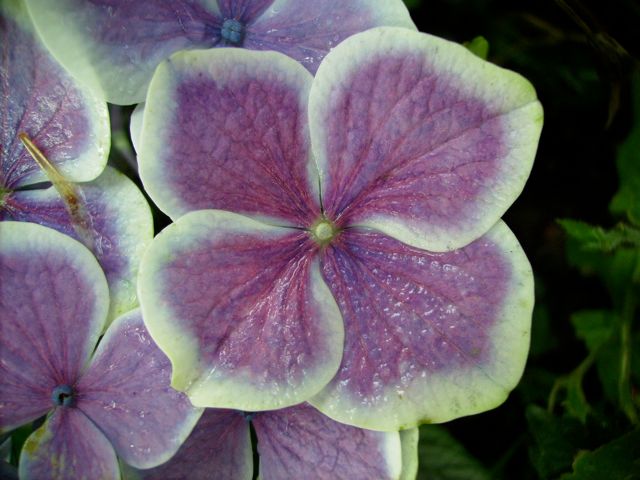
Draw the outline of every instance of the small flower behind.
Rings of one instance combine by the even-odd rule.
[[[124,469],[125,480],[204,480],[214,478],[218,480],[252,480],[254,469],[249,424],[253,425],[257,442],[259,478],[266,480],[321,479],[332,480],[351,480],[368,479],[385,480],[414,478],[411,473],[417,460],[417,444],[414,431],[414,441],[407,441],[397,432],[378,432],[365,430],[335,422],[306,403],[280,410],[248,414],[231,410],[207,409],[190,435],[176,455],[163,465],[149,470]]]
[[[93,252],[106,274],[111,294],[110,320],[136,307],[137,303],[135,280],[140,256],[153,237],[152,217],[146,199],[132,181],[106,165],[110,142],[109,121],[106,104],[85,88],[77,84],[51,56],[41,44],[34,32],[24,5],[20,0],[0,1],[0,40],[4,53],[0,59],[0,101],[3,107],[0,111],[0,221],[8,220],[38,223],[60,231],[77,239]]]
[[[522,77],[477,58],[460,45],[406,29],[383,27],[351,36],[328,54],[314,77],[293,60],[278,53],[229,49],[179,53],[160,65],[151,83],[138,144],[140,174],[149,195],[175,222],[158,235],[143,258],[138,282],[141,305],[149,332],[173,362],[173,385],[188,394],[195,405],[251,411],[272,410],[307,401],[335,420],[363,428],[392,431],[484,411],[501,403],[519,380],[527,356],[533,297],[533,276],[525,254],[500,217],[520,193],[532,166],[542,125],[542,110],[532,86]]]
[[[0,431],[5,432],[46,415],[46,421],[26,440],[21,454],[19,468],[20,478],[41,480],[75,478],[120,479],[117,457],[140,468],[149,468],[164,462],[175,453],[198,420],[202,410],[193,408],[186,397],[169,386],[170,364],[148,335],[139,312],[134,311],[116,319],[95,348],[107,317],[109,297],[106,279],[94,257],[78,242],[51,229],[30,223],[2,222],[0,226],[0,353]]]
[[[45,42],[54,54],[76,77],[102,91],[109,102],[123,104],[143,102],[150,79],[157,65],[173,53],[185,49],[202,49],[216,47],[239,47],[255,50],[272,50],[284,53],[300,62],[312,73],[316,71],[322,59],[330,49],[352,34],[383,25],[416,29],[402,0],[148,0],[142,1],[120,0],[55,0],[26,0],[30,12]]]

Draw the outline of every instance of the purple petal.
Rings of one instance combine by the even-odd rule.
[[[299,403],[319,391],[334,375],[340,361],[343,342],[342,320],[335,301],[321,278],[313,244],[305,231],[269,226],[242,216],[226,212],[209,210],[190,213],[182,217],[156,237],[142,260],[139,281],[139,293],[145,321],[154,339],[173,362],[173,387],[187,392],[194,405],[253,411],[278,408]]]
[[[45,190],[30,190],[13,192],[5,200],[4,211],[0,211],[0,220],[13,220],[37,223],[52,228],[84,242],[97,258],[106,275],[111,295],[110,320],[136,307],[137,301],[135,284],[138,266],[141,256],[153,237],[153,224],[149,207],[144,197],[132,181],[112,168],[107,167],[101,176],[93,182],[75,186],[80,195],[81,206],[86,212],[88,227],[74,225],[58,192],[52,187]]]
[[[145,108],[139,151],[140,174],[147,191],[162,210],[174,219],[189,211],[212,208],[226,210],[260,218],[268,218],[279,224],[307,225],[319,216],[317,191],[317,175],[307,181],[307,169],[316,167],[311,163],[308,150],[307,110],[308,92],[313,77],[295,62],[277,53],[261,54],[238,49],[181,52],[159,67],[151,85]]]
[[[148,83],[157,65],[174,52],[188,48],[205,48],[213,46],[219,41],[220,21],[213,1],[203,0],[150,0],[140,1],[118,0],[57,0],[54,5],[48,0],[27,0],[27,4],[37,28],[49,48],[62,64],[78,78],[102,93],[106,99],[112,103],[125,104],[137,103],[144,100]]]
[[[503,223],[499,222],[488,234],[464,248],[452,252],[434,254],[407,246],[383,234],[355,229],[343,233],[323,256],[323,274],[339,304],[345,321],[345,347],[340,370],[329,386],[310,402],[334,419],[366,428],[389,430],[409,428],[425,422],[440,422],[486,410],[501,403],[520,378],[527,355],[533,298],[533,280],[529,264],[516,239]]]
[[[19,476],[25,479],[43,479],[62,480],[70,478],[70,474],[75,478],[110,480],[119,480],[120,474],[118,463],[113,447],[98,428],[81,412],[74,408],[58,407],[46,423],[27,438],[20,455]]]
[[[263,13],[268,8],[274,3],[274,0],[217,0],[220,10],[221,18],[226,19],[232,18],[238,20],[245,24],[253,21]]]
[[[281,410],[256,414],[253,421],[258,441],[258,449],[260,456],[260,476],[265,480],[280,480],[306,478],[334,480],[371,479],[395,479],[399,477],[401,469],[401,449],[400,438],[397,432],[390,433],[370,431],[339,423],[322,414],[312,407],[305,404]]]
[[[248,422],[239,412],[227,410],[206,409],[193,431],[179,450],[169,461],[158,467],[148,470],[136,470],[125,467],[124,477],[128,480],[208,480],[214,478],[218,480],[251,480],[253,473],[253,455]]]
[[[171,365],[166,357],[155,344],[145,328],[140,312],[136,310],[118,318],[108,330],[98,346],[90,367],[77,384],[77,407],[93,421],[111,442],[120,458],[131,465],[141,468],[154,467],[168,460],[178,449],[190,432],[201,414],[201,410],[193,408],[186,396],[170,387]]]
[[[74,385],[81,371],[88,360],[104,324],[109,302],[107,285],[103,274],[91,253],[76,241],[53,230],[30,223],[0,222],[0,355],[0,430],[8,430],[38,417],[53,407],[51,396],[54,388],[59,385]]]
[[[0,48],[2,55],[0,62],[0,100],[4,105],[0,112],[0,191],[47,179],[18,138],[19,133],[26,133],[56,167],[67,177],[76,181],[86,181],[97,177],[103,169],[106,163],[110,139],[107,106],[84,89],[77,86],[42,46],[34,35],[28,16],[21,2],[1,2],[0,7]]]
[[[520,76],[483,61],[459,45],[427,35],[399,28],[379,28],[351,37],[329,54],[318,72],[311,91],[309,111],[312,142],[322,177],[323,205],[328,216],[341,224],[373,227],[406,243],[432,251],[446,251],[464,246],[488,231],[521,192],[532,165],[542,124],[542,111],[532,86]]]
[[[281,52],[302,63],[311,73],[315,73],[324,56],[334,47],[351,35],[378,26],[395,26],[416,29],[402,0],[340,0],[278,0],[260,18],[248,25],[244,47],[257,50],[273,50]]]

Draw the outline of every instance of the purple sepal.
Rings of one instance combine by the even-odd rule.
[[[109,328],[99,345],[89,368],[78,383],[77,408],[84,413],[97,425],[113,445],[120,458],[132,465],[142,468],[152,467],[164,462],[174,454],[192,429],[202,410],[193,408],[186,396],[170,387],[171,366],[167,358],[154,343],[144,325],[140,312],[136,310],[117,319]]]
[[[63,65],[76,76],[103,93],[105,99],[113,103],[126,104],[143,102],[148,83],[157,65],[176,51],[192,48],[210,48],[219,42],[221,19],[212,7],[213,2],[205,0],[147,0],[143,2],[124,0],[96,0],[89,2],[78,0],[57,0],[54,5],[48,0],[28,0],[27,4],[35,24],[45,43]]]
[[[274,3],[274,0],[217,0],[220,10],[220,15],[222,19],[235,19],[244,24],[255,21],[268,8]]]
[[[81,412],[72,408],[58,407],[44,424],[27,438],[20,455],[19,474],[21,479],[65,480],[71,477],[78,478],[110,480],[120,480],[120,473],[117,459],[113,448],[100,430]]]
[[[280,480],[306,478],[333,480],[372,479],[393,479],[399,476],[401,465],[400,441],[397,433],[376,432],[362,429],[336,422],[307,404],[304,404],[290,408],[257,414],[253,421],[257,437],[260,457],[260,476],[265,480]]]
[[[33,33],[29,18],[20,1],[0,4],[0,43],[3,53],[0,63],[0,100],[3,104],[0,115],[0,190],[14,188],[45,180],[45,175],[23,146],[18,135],[24,132],[65,176],[76,181],[86,181],[97,177],[106,164],[109,147],[109,129],[106,105],[78,86],[42,46]]]
[[[275,53],[258,54],[239,49],[180,52],[159,67],[150,88],[149,97],[145,105],[143,126],[138,143],[140,175],[147,191],[161,209],[175,220],[189,211],[205,209],[220,209],[266,220],[271,224],[303,226],[306,220],[319,215],[316,178],[306,178],[312,161],[310,156],[307,111],[308,92],[312,79],[311,75],[292,60]],[[165,142],[158,142],[159,135],[165,138]]]
[[[206,409],[190,435],[174,456],[164,464],[148,470],[138,470],[124,465],[124,479],[157,480],[208,480],[212,478],[219,480],[251,480],[253,472],[253,456],[248,422],[239,412],[228,410]]]
[[[296,60],[306,67],[311,73],[315,73],[324,57],[334,47],[351,35],[382,25],[402,27],[415,30],[415,27],[404,4],[396,0],[387,0],[383,2],[372,0],[281,0],[276,2],[251,24],[247,28],[246,39],[243,46],[250,49],[279,51]]]
[[[0,321],[2,328],[0,339],[0,430],[7,430],[39,417],[52,407],[51,392],[58,385],[73,385],[87,363],[106,318],[108,302],[108,291],[104,276],[90,253],[77,242],[53,230],[30,223],[0,222]]]

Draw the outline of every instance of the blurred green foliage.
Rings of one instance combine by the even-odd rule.
[[[505,404],[493,411],[438,426],[421,426],[419,479],[530,479],[595,480],[640,479],[640,180],[640,77],[637,58],[640,52],[640,3],[632,0],[613,0],[605,4],[593,1],[568,0],[508,2],[504,0],[433,0],[406,2],[420,30],[458,41],[482,58],[522,73],[534,84],[545,109],[545,125],[534,170],[522,196],[505,217],[525,248],[536,274],[536,305],[533,316],[530,358],[521,383]]]

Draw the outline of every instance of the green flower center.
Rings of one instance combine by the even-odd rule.
[[[331,222],[325,218],[321,218],[311,227],[310,231],[313,238],[318,244],[323,245],[327,245],[337,235],[338,231],[332,222]]]

